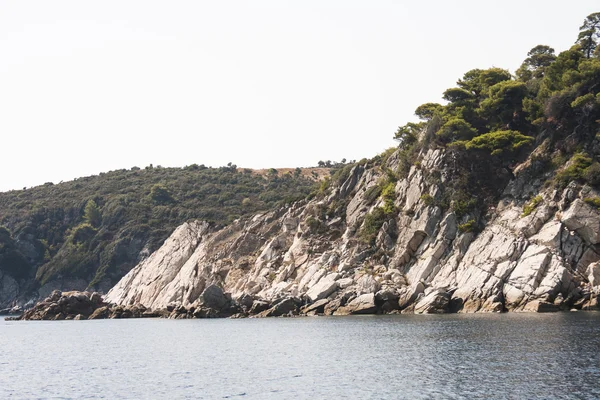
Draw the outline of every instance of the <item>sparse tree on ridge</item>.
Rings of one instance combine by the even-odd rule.
[[[577,39],[576,43],[580,45],[583,52],[587,58],[591,57],[598,44],[597,40],[600,39],[600,12],[599,12],[588,15],[585,20],[583,24],[580,28],[580,32]]]

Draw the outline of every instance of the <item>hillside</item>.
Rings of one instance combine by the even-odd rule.
[[[401,144],[373,160],[365,160],[340,170],[335,179],[323,182],[316,198],[241,220],[219,231],[200,221],[181,225],[157,252],[135,267],[105,296],[107,301],[123,306],[138,304],[155,309],[170,309],[176,318],[228,315],[235,312],[268,316],[302,313],[348,314],[398,312],[432,313],[453,312],[546,311],[597,308],[600,276],[600,12],[587,17],[572,48],[555,56],[553,48],[542,44],[532,49],[515,75],[499,68],[470,70],[442,95],[447,104],[426,103],[414,112],[422,121],[401,126],[395,136]],[[223,296],[217,287],[231,295]]]
[[[217,168],[192,165],[184,168],[149,167],[144,169],[119,170],[57,184],[50,183],[37,187],[0,193],[0,308],[12,304],[16,298],[37,297],[37,291],[44,295],[53,289],[94,289],[106,291],[137,263],[158,248],[169,234],[179,225],[190,220],[201,219],[215,226],[227,225],[238,218],[304,199],[314,189],[316,182],[330,168],[256,171],[248,169],[237,169],[235,165]]]
[[[534,47],[515,74],[500,68],[468,70],[455,86],[443,92],[444,104],[426,103],[415,109],[420,121],[399,127],[395,135],[400,145],[372,159],[339,166],[302,202],[314,182],[298,170],[279,177],[274,170],[236,172],[232,167],[210,170],[195,166],[179,171],[177,180],[162,169],[117,172],[71,183],[0,195],[0,222],[14,232],[2,231],[5,273],[32,284],[28,291],[42,294],[52,287],[106,289],[124,274],[105,299],[123,306],[138,303],[153,309],[179,305],[183,315],[192,315],[203,306],[204,290],[218,288],[230,293],[238,311],[273,314],[299,311],[342,313],[414,311],[425,312],[534,311],[597,307],[597,299],[591,298],[600,280],[600,12],[586,17],[573,47],[558,54],[547,44]],[[0,288],[4,297],[14,299],[12,292]],[[214,315],[205,310],[198,315]]]

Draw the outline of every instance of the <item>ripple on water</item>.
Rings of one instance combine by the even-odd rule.
[[[559,314],[536,314],[346,317],[227,320],[119,320],[60,322],[22,322],[0,321],[0,398],[129,398],[133,399],[160,398],[328,399],[332,398],[365,399],[600,399],[600,313],[563,313]]]

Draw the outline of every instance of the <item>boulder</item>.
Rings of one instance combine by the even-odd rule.
[[[269,309],[258,314],[259,317],[274,317],[288,315],[295,312],[297,309],[298,304],[298,299],[293,298],[289,297],[278,302],[273,306]]]
[[[338,283],[333,279],[335,278],[328,275],[323,278],[316,284],[309,289],[306,294],[312,302],[328,297],[338,289]]]
[[[337,310],[345,305],[351,300],[356,297],[356,294],[352,292],[344,292],[343,294],[339,295],[334,299],[330,301],[325,305],[323,313],[326,315],[332,315]]]
[[[111,311],[109,307],[108,306],[104,306],[96,309],[96,310],[87,318],[91,320],[98,319],[107,319],[110,315]]]
[[[94,292],[90,294],[90,301],[95,305],[100,306],[103,304],[104,304],[102,296],[98,293],[96,292]]]
[[[306,306],[301,309],[301,313],[306,314],[319,314],[324,312],[325,306],[331,301],[328,299],[320,299],[311,304]]]
[[[199,303],[204,307],[210,308],[215,310],[220,311],[226,308],[230,305],[230,300],[219,286],[213,284],[207,287],[201,294],[199,299]]]
[[[374,278],[374,277],[368,274],[365,274],[357,280],[357,291],[362,294],[375,293],[380,289],[380,285]]]
[[[422,297],[416,304],[414,310],[414,314],[434,314],[447,313],[449,309],[451,295],[442,289],[436,289],[438,290],[433,290],[428,294]]]
[[[59,300],[61,299],[62,293],[60,290],[55,290],[43,301],[49,303],[60,301]]]
[[[354,284],[354,282],[352,278],[343,278],[338,280],[337,279],[338,287],[341,289],[345,289],[349,287]]]
[[[251,308],[249,312],[252,315],[256,315],[264,311],[268,310],[271,306],[270,302],[259,300],[255,300],[253,303]]]
[[[379,309],[381,309],[384,313],[388,313],[395,310],[399,309],[399,297],[398,293],[394,290],[390,289],[379,290],[375,295],[375,301]]]
[[[600,284],[600,262],[596,262],[589,265],[586,271],[586,274],[591,285],[594,286],[599,286]]]
[[[245,312],[249,312],[251,309],[255,300],[254,296],[245,293],[236,299],[238,300],[236,300],[238,304]]]
[[[377,307],[375,301],[375,293],[367,293],[357,297],[353,300],[349,302],[346,306],[340,308],[334,312],[334,315],[340,315],[363,314],[375,314],[377,311]]]
[[[523,309],[523,311],[530,312],[537,312],[541,313],[554,312],[560,311],[560,306],[556,304],[543,301],[536,300],[527,303]]]
[[[576,199],[562,216],[562,221],[569,230],[577,232],[587,243],[594,244],[600,243],[600,212],[580,199]]]
[[[398,304],[400,309],[404,309],[414,302],[420,294],[424,292],[426,286],[421,282],[416,282],[415,284],[402,288],[402,289],[399,295],[399,302]]]

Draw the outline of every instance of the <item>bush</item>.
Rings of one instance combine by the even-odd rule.
[[[568,163],[566,167],[555,175],[554,180],[555,185],[559,188],[563,188],[567,186],[571,181],[575,181],[582,180],[586,171],[592,164],[592,159],[584,153],[575,153]]]
[[[383,188],[381,192],[381,196],[384,201],[384,207],[383,207],[385,214],[390,215],[395,213],[396,209],[394,202],[396,197],[395,194],[395,184],[392,182],[388,182]]]
[[[94,227],[96,227],[100,225],[102,218],[101,213],[95,201],[90,198],[86,204],[84,211],[84,220]]]
[[[389,219],[389,215],[386,213],[382,207],[377,207],[372,210],[372,212],[366,215],[361,232],[361,236],[364,241],[371,244],[373,243],[375,239],[377,234],[387,219]]]
[[[524,135],[517,131],[503,130],[505,131],[495,131],[478,136],[469,141],[463,142],[466,149],[469,150],[482,150],[488,152],[492,155],[509,155],[526,146],[532,143],[534,139],[531,137]]]
[[[589,198],[584,198],[584,202],[600,210],[600,197],[587,197]]]
[[[600,163],[596,162],[592,164],[583,171],[583,178],[586,182],[592,186],[596,187],[600,187]]]
[[[88,223],[83,223],[75,227],[71,235],[71,242],[74,244],[79,244],[84,243],[92,239],[96,235],[97,231],[93,226]]]
[[[529,203],[524,206],[523,210],[522,217],[525,217],[531,214],[538,206],[543,200],[542,195],[537,195],[539,196],[534,197]]]
[[[159,184],[156,184],[151,187],[150,198],[157,204],[168,204],[174,202],[171,192],[163,185]]]
[[[426,193],[420,197],[420,198],[426,206],[429,206],[433,205],[434,201],[434,199],[430,194]]]
[[[458,226],[458,229],[460,233],[474,232],[476,229],[477,225],[475,220],[471,219],[465,223]]]
[[[477,199],[471,199],[469,200],[453,200],[451,206],[452,210],[459,219],[474,209],[477,205]]]

